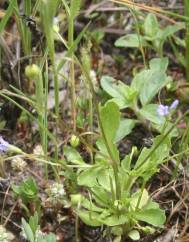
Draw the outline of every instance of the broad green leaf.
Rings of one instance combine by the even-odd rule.
[[[126,136],[131,133],[131,132],[135,125],[136,121],[131,119],[122,119],[120,122],[119,128],[118,129],[116,133],[115,141],[116,143],[118,142]]]
[[[135,76],[132,82],[131,87],[139,92],[140,94],[139,93],[140,100],[143,106],[149,103],[153,98],[159,91],[162,88],[170,82],[170,78],[165,74],[165,69],[167,65],[167,60],[163,58],[161,59],[155,59],[151,60],[150,65],[150,69],[147,70],[143,70]]]
[[[131,87],[130,87],[119,81],[119,82],[114,79],[114,78],[107,76],[103,76],[101,79],[101,85],[104,91],[108,93],[113,99],[110,100],[112,101],[118,105],[120,109],[125,108],[130,106],[133,101],[134,98],[136,98],[137,94],[136,90]]]
[[[69,146],[64,146],[63,151],[66,158],[67,158],[68,162],[79,165],[84,164],[85,164],[85,163],[77,150]]]
[[[144,29],[145,35],[146,35],[152,39],[155,38],[156,35],[159,29],[159,25],[156,17],[153,13],[149,13],[146,17],[144,23]]]
[[[142,193],[142,195],[139,206],[138,207],[139,209],[142,208],[148,203],[149,197],[148,193],[146,189],[144,189]],[[134,210],[136,208],[138,201],[141,195],[141,191],[138,191],[132,195],[131,202],[131,206]]]
[[[94,212],[102,212],[103,210],[103,208],[98,207],[93,203],[84,197],[83,196],[82,203],[82,207],[85,207],[83,208],[90,210],[88,211],[92,210]]]
[[[124,215],[124,213],[117,215],[118,214],[113,214],[109,211],[108,210],[104,210],[104,212],[100,214],[99,219],[101,221],[108,226],[116,226],[124,224],[129,222],[128,215],[126,212]]]
[[[135,241],[140,239],[140,235],[138,231],[137,230],[133,230],[129,232],[128,235],[131,239]]]
[[[29,225],[25,220],[26,219],[22,218],[22,224],[24,233],[26,234],[27,238],[30,242],[35,242],[34,236],[32,231]]]
[[[149,74],[147,79],[142,81],[144,82],[144,83],[141,89],[140,96],[140,100],[143,106],[149,103],[159,91],[160,89],[168,83],[167,81],[167,77],[165,73],[157,71],[152,70],[147,73]]]
[[[165,212],[163,210],[159,209],[147,209],[145,210],[135,211],[134,216],[136,219],[141,221],[145,222],[154,226],[160,227],[165,223],[166,219]]]
[[[78,205],[79,202],[81,204],[81,208],[82,207],[88,210],[92,210],[94,212],[102,212],[103,210],[103,208],[98,207],[91,201],[86,198],[82,195],[78,194],[75,194],[71,195],[71,201],[73,201],[74,203],[71,204],[76,205]],[[80,195],[79,197],[79,201],[75,203],[74,199],[75,199],[75,196],[77,201],[77,198],[76,196]]]
[[[147,44],[143,37],[136,34],[129,34],[124,36],[123,36],[116,40],[115,45],[117,47],[125,47],[130,48],[128,47],[132,48],[134,47],[139,48],[142,44],[142,46],[146,46]]]
[[[56,242],[57,240],[56,241],[56,236],[53,234],[51,233],[47,235],[40,237],[39,235],[38,241],[41,242]]]
[[[148,120],[152,122],[153,123],[158,124],[160,125],[165,123],[165,117],[161,116],[157,113],[157,109],[159,105],[155,104],[148,104],[146,105],[140,109],[139,113]]]
[[[82,210],[78,210],[77,213],[81,220],[86,224],[93,227],[99,226],[103,224],[103,222],[100,222],[98,218],[99,218],[99,213],[98,213],[91,211]]]
[[[130,86],[126,85],[125,84],[121,82],[118,86],[118,90],[119,89],[122,94],[123,92],[124,98],[125,98],[127,103],[129,104],[133,102],[137,96],[138,94],[138,92]]]
[[[118,104],[116,105],[120,108],[118,109],[123,109],[129,107],[129,103],[125,101],[127,100],[123,98],[114,98],[110,100],[112,101],[116,104]]]
[[[116,137],[116,133],[119,127],[120,121],[120,114],[118,106],[113,102],[109,102],[104,105],[105,106],[100,107],[100,120],[102,128],[103,136],[104,139],[105,137],[105,145],[107,142],[107,144],[109,148],[108,152],[111,152],[111,155],[115,161],[119,162],[119,154],[117,149],[114,143],[115,137]]]
[[[121,94],[117,87],[118,81],[113,78],[109,76],[102,76],[102,77],[100,81],[101,85],[104,90],[105,91],[112,97],[118,98],[122,95]]]
[[[148,209],[159,209],[159,204],[151,200],[150,199],[144,208],[145,210]]]
[[[108,157],[109,155],[105,144],[103,139],[101,137],[97,140],[96,145],[101,153],[106,156]]]
[[[97,185],[93,187],[92,186],[91,190],[94,199],[97,204],[102,207],[110,207],[112,203],[111,198],[112,200],[112,194],[109,192],[108,192],[101,187],[102,186]]]
[[[150,68],[151,69],[164,72],[167,70],[168,64],[168,58],[166,57],[162,58],[155,58],[151,60],[149,64]]]
[[[38,214],[39,213],[35,212],[33,217],[32,215],[29,220],[29,224],[34,234],[35,234],[35,233],[37,230],[39,221]]]
[[[93,168],[89,168],[85,170],[80,173],[77,179],[78,185],[83,186],[92,187],[96,185],[97,184],[97,180],[96,180],[98,173],[102,168],[98,167],[91,167]]]
[[[140,93],[141,90],[143,86],[146,79],[148,78],[149,74],[149,70],[143,70],[141,71],[135,75],[132,81],[131,86],[132,88],[136,90],[136,91]]]
[[[110,179],[113,180],[113,172],[112,168],[108,168],[104,169],[101,169],[103,170],[99,171],[97,178],[98,184],[107,191],[111,192]],[[114,183],[113,185],[115,185]],[[115,187],[114,188],[115,190]]]

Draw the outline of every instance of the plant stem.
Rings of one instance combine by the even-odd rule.
[[[136,29],[139,42],[140,48],[139,46],[142,56],[145,69],[146,67],[147,69],[147,65],[146,62],[144,49],[141,41],[140,28],[136,13],[135,12],[134,1],[133,3],[133,8],[129,8],[130,11],[133,16],[136,26]]]
[[[180,146],[179,144],[180,147],[179,148],[180,150],[178,151],[182,154],[176,159],[177,163],[176,161],[176,166],[173,172],[173,178],[174,180],[177,176],[179,167],[181,162],[183,158],[187,156],[187,152],[186,152],[189,142],[189,124],[188,122],[187,127],[184,133],[180,142],[179,141]],[[184,149],[184,153],[183,151]]]
[[[186,46],[185,59],[185,63],[186,79],[188,83],[189,81],[189,21],[186,21],[186,31],[185,40]],[[188,17],[189,17],[189,1],[187,0],[184,1],[185,16]]]
[[[171,126],[160,140],[154,147],[151,151],[143,160],[138,167],[136,167],[137,170],[141,168],[148,160],[151,156],[161,144],[165,139],[171,132],[175,127],[185,116],[189,114],[189,110],[185,112],[183,116],[177,119],[175,123]]]
[[[136,211],[139,207],[142,197],[143,193],[145,188],[146,182],[144,179],[143,181],[141,190],[140,195],[137,202],[136,209],[135,209]]]
[[[90,92],[89,107],[89,122],[90,132],[93,133],[93,97],[91,92]],[[90,144],[92,148],[93,146],[93,137],[91,134],[90,139]],[[93,153],[91,150],[90,153],[91,163],[93,163]]]
[[[74,59],[74,55],[72,51],[70,58],[71,57],[72,62],[71,60],[70,71],[70,83],[71,101],[72,116],[73,126],[73,130],[75,133],[76,129],[76,98],[75,81],[75,74]],[[68,44],[70,48],[71,48],[74,42],[74,18],[71,16],[69,16],[68,36]]]
[[[107,149],[109,156],[110,154],[112,168],[113,168],[115,183],[116,188],[115,191],[116,196],[116,200],[120,200],[121,198],[121,187],[119,182],[118,171],[118,162],[120,161],[115,160],[115,159],[109,146],[108,143],[103,127],[101,119],[100,114],[99,106],[96,97],[96,95],[91,78],[88,72],[83,68],[82,64],[78,61],[79,64],[81,69],[85,76],[87,81],[88,81],[91,92],[91,93],[93,96],[94,104],[96,108],[99,124],[99,125],[103,139],[104,139],[105,145]]]

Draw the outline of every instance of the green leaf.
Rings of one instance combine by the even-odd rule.
[[[31,229],[32,229],[34,235],[37,230],[39,221],[38,214],[39,213],[35,212],[33,217],[32,215],[29,220],[29,224]]]
[[[102,87],[111,97],[120,98],[120,96],[122,96],[118,88],[117,87],[118,81],[113,78],[109,76],[102,76],[102,77],[100,81]]]
[[[103,208],[98,207],[91,201],[86,198],[82,195],[80,197],[80,202],[82,207],[90,211],[97,212],[102,212],[103,210]],[[75,195],[71,195],[72,200],[74,197],[72,197],[76,195],[74,194]]]
[[[35,242],[34,235],[32,231],[32,230],[29,225],[25,220],[26,219],[22,218],[22,224],[25,235],[26,233],[27,239],[31,242]]]
[[[101,153],[106,156],[109,156],[106,146],[103,139],[101,137],[96,141],[96,145]]]
[[[64,154],[68,161],[68,162],[78,165],[86,164],[85,163],[77,150],[69,146],[64,146],[63,150]]]
[[[161,163],[162,163],[165,158],[169,156],[170,146],[171,146],[170,141],[170,140],[168,137],[164,139],[161,143],[159,142],[162,140],[163,136],[164,135],[159,135],[154,139],[152,147],[148,149],[144,147],[141,153],[138,158],[137,163],[136,161],[135,167],[133,171],[133,176],[137,169],[140,165],[140,167],[138,171],[135,175],[136,176],[141,176],[146,179],[150,179],[148,178],[157,170],[157,166]],[[151,154],[147,161],[146,160],[146,159],[149,155],[150,154]],[[155,148],[159,143],[161,144],[155,149]],[[145,163],[142,162],[146,161],[145,162]]]
[[[115,45],[117,47],[138,48],[142,45],[142,46],[146,46],[147,44],[143,37],[136,34],[130,34],[123,36],[116,40]]]
[[[149,70],[143,70],[141,71],[135,75],[132,81],[131,86],[132,88],[136,90],[136,91],[140,93],[141,90],[143,86],[146,79],[148,78],[149,74]]]
[[[145,188],[142,193],[142,195],[139,206],[138,207],[138,208],[142,208],[148,203],[149,197],[148,192]],[[132,196],[131,201],[131,206],[134,210],[135,209],[138,203],[138,201],[141,195],[141,191],[139,191],[135,192]]]
[[[145,105],[142,109],[140,109],[139,113],[148,120],[152,122],[153,123],[158,124],[160,125],[165,123],[165,117],[161,116],[157,113],[157,109],[159,105],[155,104],[149,104]]]
[[[100,214],[99,219],[99,221],[101,221],[108,226],[116,226],[124,224],[129,222],[128,215],[126,212],[124,215],[124,213],[117,215],[119,214],[113,214],[108,210],[104,210],[104,212]]]
[[[120,114],[118,106],[113,102],[108,102],[102,107],[100,107],[100,118],[102,129],[103,134],[103,138],[105,138],[105,145],[107,142],[107,144],[109,148],[108,152],[110,151],[112,156],[115,161],[119,162],[119,154],[117,149],[114,143],[115,137],[116,137],[116,133],[119,127],[120,121]]]
[[[104,169],[101,169],[98,174],[97,179],[98,183],[101,187],[107,191],[111,192],[110,179],[113,181],[114,175],[113,177],[113,172],[112,168],[108,168]],[[113,184],[114,188],[115,190],[115,184]]]
[[[104,90],[105,91],[112,97],[114,98],[110,101],[112,101],[118,105],[120,109],[122,109],[130,106],[135,98],[136,98],[137,94],[136,90],[129,86],[119,81],[119,82],[113,78],[108,76],[103,76],[101,79],[101,85]]]
[[[111,206],[112,200],[111,202],[112,196],[113,195],[109,192],[108,192],[101,187],[102,186],[97,185],[91,188],[91,189],[93,196],[94,199],[99,206],[103,207],[107,207]]]
[[[144,84],[141,90],[140,95],[140,100],[143,106],[149,103],[153,98],[159,91],[161,88],[167,84],[166,74],[158,71],[152,71],[154,70],[148,72],[148,74],[149,74],[147,79],[142,81],[144,81]]]
[[[149,103],[159,91],[161,89],[170,82],[170,80],[165,73],[165,69],[167,65],[167,60],[163,58],[161,59],[155,59],[150,62],[150,68],[152,69],[144,70],[142,71],[135,76],[132,82],[131,87],[139,92],[140,94],[139,93],[140,100],[143,106]]]
[[[51,233],[42,237],[39,237],[38,240],[40,242],[56,242],[57,240],[56,241],[56,236],[53,234]]]
[[[83,186],[92,187],[96,185],[97,183],[97,179],[96,181],[98,173],[102,168],[100,167],[91,167],[93,168],[89,168],[80,173],[77,179],[78,185]]]
[[[170,36],[171,36],[176,32],[186,27],[185,26],[184,24],[176,24],[174,25],[170,25],[165,28],[162,30],[161,31],[158,35],[157,37],[163,40],[164,41]]]
[[[166,219],[165,212],[163,210],[159,209],[147,209],[145,210],[135,211],[134,216],[136,219],[141,221],[145,222],[154,226],[160,227],[165,223]]]
[[[99,226],[103,224],[104,223],[100,222],[98,218],[99,218],[99,213],[98,213],[91,211],[82,210],[78,210],[77,213],[81,220],[86,224],[93,227]]]
[[[12,184],[14,185],[11,186],[14,193],[15,193],[16,197],[20,195],[21,191],[20,186]]]
[[[155,58],[151,60],[149,64],[150,68],[151,69],[159,71],[166,72],[168,65],[168,58],[166,57],[162,58]]]
[[[144,24],[144,29],[145,35],[146,35],[152,39],[155,38],[156,35],[159,29],[159,25],[156,17],[153,13],[149,13],[145,19]]]
[[[131,239],[135,241],[140,239],[140,235],[138,231],[137,230],[133,230],[129,232],[128,235]]]
[[[116,143],[118,142],[126,136],[131,133],[131,132],[135,125],[136,121],[131,119],[122,119],[120,122],[119,128],[118,129],[116,133],[115,141]]]

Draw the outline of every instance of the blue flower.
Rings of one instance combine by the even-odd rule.
[[[9,146],[10,146],[8,142],[6,141],[0,136],[0,153],[3,152],[7,152],[9,148]]]
[[[157,113],[161,116],[166,116],[170,114],[168,113],[172,112],[170,111],[176,109],[179,103],[179,100],[176,99],[175,102],[174,100],[170,106],[160,104],[157,109]]]
[[[157,109],[158,114],[161,116],[167,116],[169,113],[169,107],[164,105],[160,104]]]
[[[175,99],[177,100],[173,101],[173,102],[170,106],[170,111],[172,109],[176,109],[179,103],[179,100]]]

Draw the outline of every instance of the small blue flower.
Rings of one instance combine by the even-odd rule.
[[[10,146],[8,142],[6,141],[0,136],[0,153],[3,152],[7,152],[9,148],[9,146]]]
[[[161,116],[165,116],[169,115],[169,114],[172,110],[176,109],[179,103],[179,100],[176,99],[175,102],[174,100],[170,106],[160,104],[157,109],[157,113]]]
[[[161,116],[167,116],[169,113],[169,107],[164,105],[160,104],[157,109],[158,114]]]
[[[179,100],[175,99],[177,100],[173,101],[173,102],[170,106],[170,111],[172,109],[176,109],[179,103]]]

